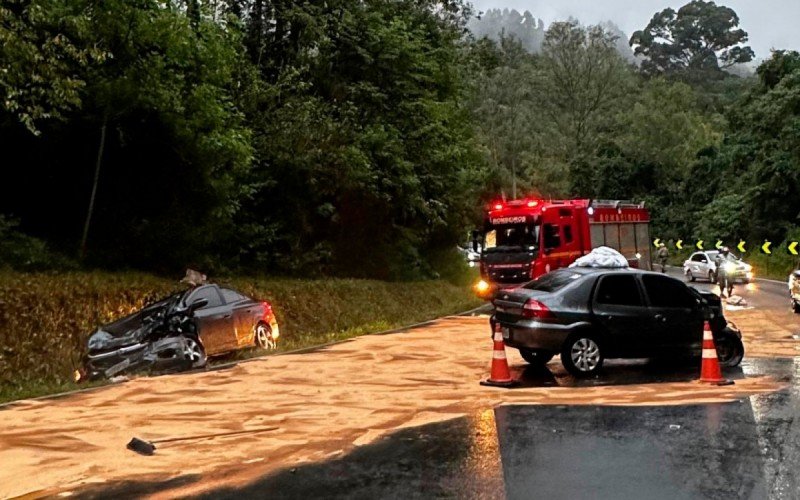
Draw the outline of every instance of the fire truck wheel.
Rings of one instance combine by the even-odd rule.
[[[577,377],[586,377],[594,375],[599,372],[602,367],[604,359],[604,353],[602,346],[598,338],[589,331],[572,334],[566,341],[562,347],[561,356],[562,363],[568,372]]]
[[[520,354],[525,361],[531,365],[537,367],[543,367],[554,357],[554,353],[546,352],[548,351],[521,348],[519,350]]]

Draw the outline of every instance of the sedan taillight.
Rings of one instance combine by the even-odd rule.
[[[554,316],[550,310],[542,303],[532,298],[526,301],[523,306],[522,313],[523,317],[528,318],[534,318],[541,319],[554,318]]]

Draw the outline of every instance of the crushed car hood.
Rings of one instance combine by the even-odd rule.
[[[135,313],[100,327],[88,338],[88,348],[89,352],[114,349],[131,345],[143,340],[151,328],[145,321],[147,317],[160,312],[169,307],[174,297],[170,297],[149,306]]]

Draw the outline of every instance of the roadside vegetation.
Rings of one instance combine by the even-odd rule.
[[[64,274],[0,272],[0,402],[82,387],[72,383],[73,372],[79,365],[89,334],[98,326],[138,310],[144,305],[186,287],[178,282],[140,273],[77,272]],[[253,297],[269,300],[274,306],[281,330],[278,352],[316,345],[407,325],[474,308],[482,303],[473,296],[468,288],[442,280],[411,282],[393,282],[351,279],[301,280],[257,278],[232,278],[217,280]],[[233,358],[249,357],[266,353],[254,351]]]
[[[747,22],[726,6],[700,0],[658,12],[641,30],[626,35],[610,22],[588,27],[573,19],[545,25],[530,13],[502,10],[478,13],[464,0],[287,2],[268,0],[190,0],[164,1],[10,0],[0,8],[0,134],[4,143],[3,164],[15,178],[0,187],[0,233],[13,221],[17,232],[37,238],[62,259],[24,259],[2,247],[0,259],[13,267],[63,269],[68,262],[82,268],[133,269],[173,276],[189,266],[214,274],[351,277],[394,280],[435,278],[434,256],[467,239],[468,231],[480,224],[482,204],[501,195],[646,200],[653,217],[653,235],[665,239],[784,241],[797,229],[800,210],[800,145],[796,128],[800,90],[800,54],[778,48],[771,54],[754,54],[748,45]]]

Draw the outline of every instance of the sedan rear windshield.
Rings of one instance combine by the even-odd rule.
[[[525,289],[547,292],[555,292],[573,282],[583,275],[574,271],[560,270],[542,276],[524,286]]]

